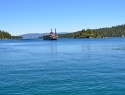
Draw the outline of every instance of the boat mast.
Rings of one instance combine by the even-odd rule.
[[[51,34],[52,32],[52,27],[51,29]]]
[[[55,36],[56,34],[56,27],[55,29]]]

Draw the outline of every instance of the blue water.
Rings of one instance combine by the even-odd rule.
[[[125,39],[119,38],[113,38],[81,39],[72,39],[60,39],[56,41],[50,41],[39,39],[26,39],[20,40],[14,41],[16,40],[0,40],[0,95],[125,95]]]

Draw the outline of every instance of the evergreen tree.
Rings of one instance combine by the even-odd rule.
[[[1,31],[0,29],[0,37],[1,41],[3,39],[11,39],[11,34],[7,33],[9,32]]]

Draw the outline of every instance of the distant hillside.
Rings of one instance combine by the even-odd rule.
[[[40,36],[44,35],[46,33],[28,33],[26,34],[19,35],[24,38],[22,39],[31,39],[38,38]]]
[[[44,33],[30,33],[19,35],[22,37],[24,38],[22,39],[34,39],[42,36],[49,33],[50,32],[46,33],[48,32]],[[67,32],[58,32],[60,33],[56,33],[59,34],[67,34]]]
[[[101,28],[97,29],[85,29],[87,30],[83,29],[80,31],[70,33],[64,34],[59,35],[60,38],[70,38],[68,37],[73,38],[96,38],[111,37],[118,37],[125,36],[125,24],[121,24],[123,25],[119,25],[110,27]]]

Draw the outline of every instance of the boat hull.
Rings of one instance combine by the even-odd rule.
[[[57,40],[59,38],[57,37],[53,38],[55,37],[43,37],[43,40]]]
[[[50,39],[47,38],[43,38],[43,40],[58,40],[58,38]]]

